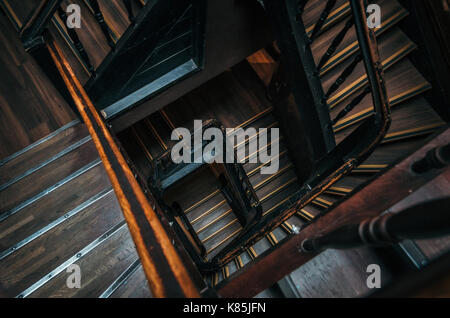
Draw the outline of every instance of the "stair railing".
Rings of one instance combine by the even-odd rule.
[[[383,139],[390,125],[390,108],[386,93],[383,70],[378,51],[375,34],[367,25],[365,0],[351,0],[351,20],[355,27],[360,49],[360,57],[356,58],[363,61],[367,75],[369,86],[363,93],[371,93],[374,107],[374,112],[341,143],[328,151],[325,156],[318,160],[311,175],[294,197],[283,204],[276,210],[265,216],[257,225],[247,232],[243,232],[214,257],[218,267],[224,265],[261,239],[303,208],[363,162]],[[307,74],[311,68],[310,59],[302,60],[301,56],[307,56],[304,51],[311,50],[309,46],[315,35],[320,31],[321,25],[328,15],[333,1],[329,0],[322,15],[316,25],[318,29],[314,32],[312,39],[306,33],[304,26],[299,17],[298,1],[290,0],[265,0],[264,5],[270,17],[274,11],[276,16],[271,18],[273,23],[286,24],[291,23],[291,39],[286,39],[286,34],[279,35],[283,42],[292,41],[297,45],[290,44],[287,50],[290,55],[299,54],[295,60],[302,62]],[[320,84],[318,67],[314,66],[315,72],[309,74],[307,78],[317,77],[312,81]],[[319,113],[323,111],[323,103],[314,105]],[[334,46],[329,51],[333,51],[339,38],[330,45]],[[326,124],[328,128],[332,126],[331,121]],[[283,47],[281,43],[280,48],[283,56]],[[354,101],[351,107],[355,106],[358,102]],[[343,37],[342,33],[338,34],[338,38]],[[294,47],[299,53],[295,53]],[[306,107],[303,103],[300,107]],[[355,98],[360,101],[361,97]],[[345,29],[349,29],[348,24]]]
[[[450,197],[440,199],[419,204],[395,214],[389,212],[373,218],[367,219],[359,223],[346,225],[323,235],[304,240],[301,245],[302,252],[317,253],[329,248],[340,249],[344,249],[368,245],[389,245],[400,242],[406,239],[422,239],[439,237],[450,233]]]
[[[158,297],[199,297],[202,291],[206,289],[203,281],[195,267],[183,249],[177,247],[177,238],[166,230],[168,226],[163,225],[162,213],[154,200],[149,199],[139,182],[139,176],[133,172],[110,131],[91,101],[53,38],[49,35],[45,34],[47,49],[90,133],[111,182],[124,215],[136,247],[153,296]]]

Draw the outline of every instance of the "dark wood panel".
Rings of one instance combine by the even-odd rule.
[[[446,171],[413,193],[412,194],[389,209],[393,213],[399,212],[414,205],[427,201],[450,196],[450,171]],[[416,242],[430,260],[432,260],[447,253],[450,249],[450,234],[441,238],[435,239],[417,240]]]
[[[0,146],[0,158],[3,158],[23,148],[40,139],[67,123],[75,119],[76,117],[33,59],[25,52],[15,29],[4,15],[0,15]]]
[[[383,261],[367,247],[352,249],[343,251],[337,250],[327,250],[290,274],[299,293],[302,298],[322,298],[363,297],[373,290],[368,288],[366,283],[368,276],[366,271],[369,264],[378,264],[381,268],[381,278],[382,286],[388,285],[392,278],[392,274],[387,267],[383,266]]]
[[[145,274],[141,266],[139,266],[135,273],[128,279],[126,283],[118,288],[111,296],[111,298],[152,298],[151,292],[148,287],[148,284],[146,280]]]

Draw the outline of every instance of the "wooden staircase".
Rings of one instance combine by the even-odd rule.
[[[382,27],[376,31],[382,63],[386,73],[385,77],[388,96],[392,109],[392,124],[383,142],[366,161],[273,232],[207,279],[213,287],[268,250],[318,216],[322,215],[376,177],[381,172],[422,145],[429,135],[445,125],[445,121],[437,114],[422,95],[432,87],[408,59],[408,55],[417,49],[417,45],[410,40],[398,25],[409,13],[395,0],[378,1],[382,9]],[[170,140],[170,132],[177,127],[192,128],[193,119],[217,119],[227,127],[279,127],[271,108],[271,103],[266,97],[264,88],[269,82],[278,62],[266,50],[262,50],[222,75],[131,127],[119,135],[120,140],[133,160],[145,176],[149,177],[151,162],[175,142]],[[205,170],[194,175],[173,189],[171,199],[179,202],[207,250],[207,259],[213,257],[241,231],[241,227],[214,183],[214,178]],[[300,187],[281,135],[280,150],[280,171],[274,175],[266,176],[259,173],[260,166],[247,163],[244,167],[262,203],[264,215],[272,212],[276,207],[290,199]],[[321,79],[325,93],[352,62],[359,49],[354,29],[350,29],[332,57],[321,69]],[[356,65],[353,72],[328,99],[332,119],[368,86],[362,61]],[[348,1],[339,1],[325,23],[325,29],[313,43],[311,48],[317,64],[326,51],[331,41],[342,29],[350,12]],[[373,112],[371,96],[367,94],[358,105],[333,125],[337,143],[341,142],[359,123]],[[303,13],[309,34],[313,28],[312,21],[317,21],[326,2],[309,1]]]
[[[9,296],[30,297],[151,297],[145,275],[130,234],[109,180],[86,127],[78,121],[74,121],[20,152],[0,162],[0,292]],[[232,275],[276,247],[282,242],[360,190],[388,169],[423,145],[429,136],[447,125],[425,98],[434,89],[412,62],[409,55],[421,49],[420,44],[412,42],[402,28],[402,22],[408,18],[408,11],[396,0],[379,0],[382,11],[382,26],[376,31],[389,102],[392,109],[392,122],[388,134],[368,159],[280,226],[214,273],[205,273],[204,278],[210,286],[219,289],[227,283]],[[143,178],[150,180],[153,161],[176,144],[170,135],[178,127],[193,128],[193,121],[215,119],[226,127],[257,128],[279,128],[279,119],[267,94],[268,87],[279,64],[279,54],[276,45],[259,51],[211,80],[117,134],[121,146]],[[350,28],[330,58],[319,71],[331,118],[338,118],[332,126],[337,145],[374,112],[371,96],[366,91],[368,81],[362,61],[358,59],[359,48],[355,29]],[[165,200],[179,204],[206,250],[205,261],[211,260],[243,230],[221,190],[219,183],[209,169],[201,169],[171,188],[165,195]],[[56,13],[48,28],[83,86],[92,78],[103,61],[131,23],[127,9],[122,1],[99,0],[105,23],[97,21],[95,10],[87,0],[70,1],[80,5],[85,32],[79,32],[79,42],[74,41]],[[247,162],[257,153],[249,153],[249,145],[246,141],[247,158],[243,166],[262,205],[263,215],[268,215],[284,204],[296,199],[301,187],[286,140],[294,137],[280,135],[279,171],[271,176],[259,173],[262,165]],[[315,63],[319,63],[332,41],[346,26],[350,13],[349,1],[338,0],[311,47]],[[308,1],[304,9],[303,18],[309,36],[313,33],[315,23],[323,11],[326,1]],[[3,0],[18,28],[36,8],[24,6],[17,1]],[[81,289],[70,289],[66,287],[67,269],[72,264],[81,265],[83,284]],[[135,15],[145,4],[144,0],[131,1]],[[321,258],[322,267],[332,267],[331,260]],[[350,110],[347,106],[359,96],[362,100]],[[341,73],[350,68],[354,71],[343,79]],[[364,249],[360,254],[374,255]],[[63,9],[70,2],[63,1]]]
[[[137,253],[111,185],[91,138],[85,126],[77,120],[62,127],[58,130],[21,151],[2,160],[0,164],[0,251],[0,287],[2,294],[12,297],[111,297],[125,294],[131,296],[150,296]],[[67,288],[66,281],[71,272],[67,272],[67,268],[73,264],[81,267],[82,288]],[[124,284],[137,279],[138,283]]]

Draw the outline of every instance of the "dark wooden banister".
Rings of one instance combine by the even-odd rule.
[[[389,212],[373,218],[365,220],[361,222],[343,226],[327,234],[303,241],[301,245],[302,251],[309,253],[316,253],[329,248],[340,249],[344,249],[366,245],[380,245],[396,243],[406,239],[419,239],[439,237],[450,233],[450,197],[421,203],[395,214]]]
[[[46,35],[47,48],[71,95],[91,135],[113,187],[139,254],[141,262],[149,283],[153,297],[200,297],[200,292],[194,280],[194,274],[188,270],[186,266],[169,237],[155,211],[156,207],[151,204],[144,193],[108,128],[90,100],[82,86],[74,74],[68,62],[64,57],[54,39]]]

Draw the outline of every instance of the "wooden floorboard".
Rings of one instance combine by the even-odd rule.
[[[61,225],[46,233],[23,248],[12,254],[0,262],[0,266],[2,270],[0,274],[0,280],[6,292],[11,296],[15,296],[22,292],[47,274],[67,259],[75,255],[87,245],[101,236],[120,222],[123,222],[123,216],[113,192],[107,196],[88,207],[85,210]]]
[[[97,159],[98,155],[93,142],[89,141],[75,150],[62,157],[39,170],[14,183],[0,192],[0,210],[2,213],[11,209],[28,199],[36,195],[42,191],[54,185],[61,180],[87,165]]]
[[[68,274],[65,270],[29,296],[41,298],[44,297],[97,297],[101,296],[105,289],[113,283],[138,257],[133,241],[127,227],[124,227],[105,241],[98,247],[78,261],[73,264],[80,266],[82,277],[82,288],[68,288],[66,282]]]

